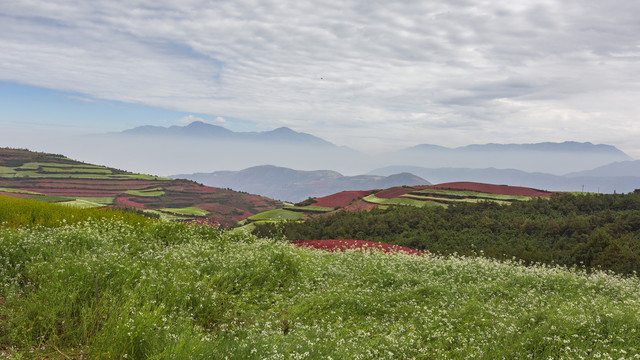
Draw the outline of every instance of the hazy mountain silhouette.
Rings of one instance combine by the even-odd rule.
[[[183,174],[170,176],[174,178],[183,178],[192,180],[206,185],[232,189],[261,195],[276,199],[293,202],[298,202],[310,197],[320,197],[347,190],[358,190],[381,189],[395,186],[410,185],[429,185],[430,183],[424,179],[408,173],[392,174],[388,176],[363,175],[355,176],[344,176],[338,172],[327,170],[303,171],[269,165],[262,165],[238,171],[218,171],[210,173]]]
[[[566,176],[575,177],[579,176],[614,177],[640,177],[640,163],[639,159],[634,161],[627,161],[617,162],[598,167],[591,170],[570,173]],[[640,189],[640,184],[638,186]]]
[[[423,144],[397,151],[371,156],[343,146],[339,146],[313,135],[295,131],[285,127],[263,132],[235,132],[220,126],[197,121],[185,126],[143,126],[117,133],[106,134],[69,141],[55,150],[86,161],[112,164],[119,168],[163,175],[180,173],[185,174],[207,171],[228,170],[236,171],[265,164],[301,170],[329,169],[347,175],[365,174],[372,169],[388,166],[416,166],[426,168],[490,168],[509,169],[558,175],[588,170],[614,162],[633,160],[614,146],[575,142],[524,144],[477,144],[454,148]]]
[[[477,144],[453,148],[423,144],[401,150],[381,157],[386,165],[408,165],[432,168],[448,167],[459,168],[489,168],[493,167],[515,169],[531,172],[541,172],[562,175],[569,172],[586,170],[614,162],[632,160],[628,155],[613,146],[600,144],[596,145],[588,142],[582,143],[569,141],[560,143],[547,142],[532,144]]]
[[[120,132],[114,134],[119,134],[141,136],[157,136],[185,138],[205,138],[213,141],[218,140],[229,141],[272,142],[276,142],[280,145],[284,143],[337,147],[337,146],[318,137],[309,134],[298,132],[286,127],[278,128],[270,131],[258,132],[235,132],[220,126],[209,124],[200,121],[196,121],[184,126],[172,126],[168,127],[154,126],[142,126]]]
[[[385,175],[400,172],[410,172],[424,178],[428,178],[434,183],[441,183],[459,181],[467,181],[528,187],[542,190],[557,191],[581,191],[607,193],[627,193],[640,188],[640,176],[615,176],[614,174],[597,176],[582,175],[578,173],[562,176],[543,173],[533,173],[512,169],[504,169],[488,168],[482,169],[460,168],[427,168],[411,166],[390,166],[374,170],[368,173],[374,175]]]

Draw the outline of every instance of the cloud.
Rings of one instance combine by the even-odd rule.
[[[82,93],[94,98],[138,103],[181,111],[255,121],[257,127],[274,127],[282,123],[348,146],[355,138],[386,137],[397,143],[413,141],[445,143],[549,140],[557,114],[566,114],[567,120],[558,124],[557,132],[586,123],[594,127],[561,135],[587,141],[615,138],[620,119],[630,126],[624,131],[640,137],[640,126],[635,121],[640,105],[629,96],[640,92],[640,83],[632,81],[640,73],[639,22],[640,3],[620,0],[544,1],[427,1],[380,2],[364,0],[292,1],[225,0],[219,1],[128,1],[20,1],[1,9],[3,35],[0,39],[0,80]]]

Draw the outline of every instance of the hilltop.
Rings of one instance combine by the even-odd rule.
[[[97,207],[133,208],[162,217],[177,220],[196,220],[229,226],[236,222],[261,212],[277,208],[282,206],[280,202],[264,197],[225,189],[209,187],[187,180],[178,180],[150,175],[133,173],[103,166],[84,163],[70,159],[61,155],[33,152],[26,150],[0,148],[0,195],[67,204],[71,206]]]
[[[340,191],[381,189],[389,187],[407,185],[430,185],[429,181],[409,173],[402,173],[390,174],[386,176],[374,175],[345,176],[336,171],[326,170],[304,171],[269,165],[250,167],[240,171],[218,171],[210,173],[201,173],[172,175],[171,178],[186,178],[210,186],[221,187],[258,194],[272,198],[292,202],[298,202],[310,197],[319,197],[333,194]]]

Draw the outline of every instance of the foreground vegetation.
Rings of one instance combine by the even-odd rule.
[[[86,221],[90,219],[107,219],[118,220],[128,223],[147,223],[152,221],[137,211],[117,209],[93,209],[74,206],[67,206],[59,204],[53,204],[31,200],[0,196],[0,231],[6,227],[33,226],[53,227],[68,224],[73,224]]]
[[[633,277],[625,278],[603,272],[586,273],[582,271],[477,258],[384,254],[373,251],[352,251],[333,253],[295,247],[285,242],[257,238],[251,235],[222,233],[212,227],[156,222],[129,223],[106,219],[49,228],[35,227],[5,228],[0,231],[0,353],[7,358],[48,358],[221,359],[426,359],[469,358],[502,359],[551,358],[640,358],[640,279]]]

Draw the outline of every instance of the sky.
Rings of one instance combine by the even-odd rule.
[[[262,131],[284,126],[364,151],[379,152],[420,144],[434,144],[451,147],[480,143],[530,143],[548,141],[575,141],[611,144],[640,159],[640,100],[640,20],[640,2],[615,0],[472,0],[387,1],[369,0],[221,0],[31,1],[0,0],[0,145],[41,142],[61,132],[78,134],[117,131],[143,125],[182,125],[198,119],[237,131]]]

